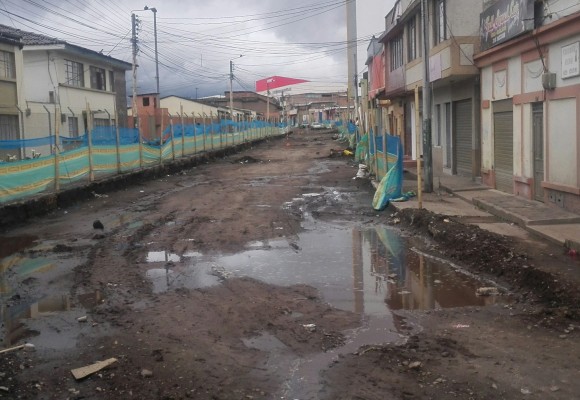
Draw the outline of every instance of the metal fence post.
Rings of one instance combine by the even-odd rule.
[[[117,173],[121,173],[120,147],[121,143],[120,142],[120,135],[118,117],[118,113],[116,105],[115,104],[114,113],[115,123],[115,127],[116,135],[115,133],[116,143],[116,149],[117,169]]]
[[[182,151],[182,159],[185,155],[185,138],[184,140],[185,134],[185,130],[183,114],[183,107],[184,106],[180,105],[180,111],[181,127],[181,131]]]
[[[171,138],[172,158],[174,161],[175,159],[175,145],[174,138],[175,140],[174,133],[173,118],[171,114],[169,113],[168,112],[169,118],[170,130]]]
[[[87,101],[86,105],[87,123],[87,129],[88,149],[89,171],[89,182],[94,182],[94,175],[92,155],[92,116],[90,108],[90,105]],[[140,149],[140,161],[142,167],[142,159],[141,146]]]

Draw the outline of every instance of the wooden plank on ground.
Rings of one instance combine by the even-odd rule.
[[[110,358],[104,361],[100,361],[90,365],[70,370],[76,380],[80,380],[105,368],[118,361],[116,358]]]

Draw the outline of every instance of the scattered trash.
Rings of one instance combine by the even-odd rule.
[[[153,372],[150,370],[146,369],[142,369],[140,375],[145,378],[151,377],[153,376]]]
[[[291,242],[289,243],[290,247],[291,247],[297,251],[301,250],[300,246],[297,244],[293,242]]]
[[[94,197],[99,198],[108,198],[109,196],[105,194],[99,194],[93,191],[92,193]]]
[[[498,388],[498,386],[494,383],[493,382],[491,386],[492,388],[497,390]]]
[[[364,164],[359,164],[359,168],[355,178],[368,178],[369,176],[368,167]]]
[[[416,370],[421,368],[422,367],[422,363],[418,361],[417,361],[410,363],[408,366],[409,369]]]
[[[10,352],[16,350],[23,349],[27,351],[31,351],[35,350],[35,348],[34,344],[30,343],[26,343],[21,345],[20,345],[5,349],[1,350],[0,349],[0,354]]]
[[[109,366],[118,361],[116,358],[109,358],[109,359],[102,361],[97,362],[93,364],[83,367],[72,369],[71,372],[75,379],[78,380],[82,379],[99,371]]]
[[[530,390],[526,388],[522,388],[520,391],[522,394],[527,395],[531,394],[531,391]]]
[[[87,321],[87,316],[83,316],[78,318],[77,317],[77,321],[80,323],[88,322]]]
[[[499,294],[498,289],[495,287],[481,287],[483,288],[478,288],[476,291],[476,295],[479,296],[495,296]]]
[[[311,332],[315,332],[316,330],[316,325],[314,324],[307,324],[303,325],[304,328]]]
[[[8,388],[4,386],[0,386],[0,391],[7,392],[9,392],[9,389]]]
[[[442,221],[446,223],[452,222],[449,220],[451,219],[446,218]]]
[[[346,149],[343,151],[343,155],[348,156],[352,156],[354,153],[351,151]]]
[[[439,280],[434,280],[434,283],[436,284],[440,284],[443,282]]]
[[[461,324],[455,324],[454,326],[453,324],[453,328],[459,329],[464,328],[469,328],[470,326],[471,325]]]

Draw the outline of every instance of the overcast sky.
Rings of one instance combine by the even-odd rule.
[[[208,95],[220,94],[229,89],[229,61],[234,59],[235,90],[254,90],[256,80],[276,75],[312,80],[322,90],[329,84],[342,84],[346,87],[347,74],[346,53],[346,0],[295,0],[291,2],[279,0],[207,0],[203,1],[145,0],[0,0],[0,23],[24,30],[42,33],[131,62],[131,13],[133,9],[141,22],[139,29],[138,92],[150,92],[155,90],[154,38],[153,13],[142,9],[146,6],[157,9],[157,22],[161,91],[163,95],[174,94],[195,98]],[[359,45],[359,72],[363,72],[368,40],[372,34],[380,34],[384,29],[384,17],[394,4],[394,0],[357,0],[357,18]]]

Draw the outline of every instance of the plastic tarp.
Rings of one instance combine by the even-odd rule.
[[[382,210],[387,207],[387,206],[392,199],[400,198],[402,194],[403,172],[403,156],[402,145],[399,137],[387,135],[387,158],[389,167],[385,176],[381,179],[374,196],[372,204],[375,210]]]

